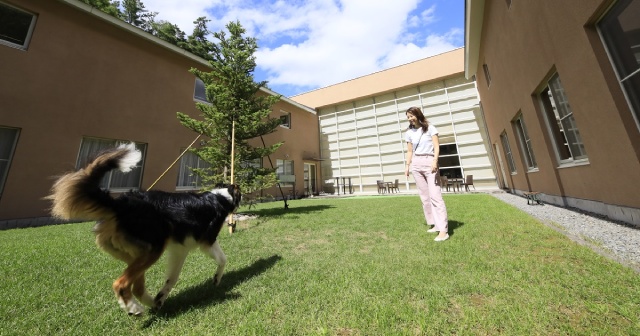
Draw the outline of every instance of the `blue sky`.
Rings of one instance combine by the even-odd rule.
[[[271,89],[288,97],[362,76],[461,47],[464,43],[464,0],[345,0],[183,0],[179,1],[157,0],[142,0],[147,10],[159,13],[155,20],[166,20],[176,24],[189,35],[193,29],[193,21],[200,16],[205,16],[210,20],[209,27],[210,31],[221,31],[228,22],[238,20],[247,30],[247,35],[257,37],[259,48],[256,54],[257,67],[254,76],[257,81],[266,80]]]

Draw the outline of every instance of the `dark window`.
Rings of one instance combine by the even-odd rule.
[[[196,77],[195,81],[194,96],[194,100],[201,101],[199,102],[209,103],[209,102],[206,95],[206,89],[205,84],[201,79]]]
[[[280,116],[281,123],[280,126],[288,128],[291,128],[291,115],[290,113],[286,113],[285,115]]]
[[[0,194],[2,193],[12,159],[15,147],[18,137],[19,133],[19,129],[14,128],[10,128],[0,127]]]
[[[621,85],[624,89],[627,98],[631,107],[636,123],[640,129],[640,0],[619,0],[611,9],[598,24],[604,42],[611,56],[611,60],[617,73]]]
[[[487,64],[483,64],[483,68],[485,77],[487,84],[487,86],[490,86],[491,84],[491,77],[488,66]]]
[[[24,11],[12,6],[0,2],[0,44],[3,44],[21,49],[27,49],[32,32],[35,25],[36,17],[34,14]]]

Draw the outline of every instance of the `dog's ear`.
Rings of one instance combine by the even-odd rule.
[[[234,184],[230,184],[227,189],[229,194],[232,195],[233,199],[237,201],[241,198],[241,194],[239,186],[238,186]]]

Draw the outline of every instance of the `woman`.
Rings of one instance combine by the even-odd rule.
[[[427,232],[440,232],[434,241],[443,241],[449,239],[448,230],[448,217],[446,207],[442,195],[439,180],[438,162],[439,154],[439,143],[438,132],[435,126],[429,124],[419,107],[411,107],[405,112],[410,125],[405,135],[405,139],[407,143],[407,166],[404,174],[408,177],[410,171],[412,172],[422,201],[424,214],[428,225],[435,225]]]

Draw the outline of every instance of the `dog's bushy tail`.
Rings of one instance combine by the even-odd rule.
[[[65,220],[104,220],[114,215],[113,208],[114,200],[107,191],[101,190],[99,184],[104,175],[111,170],[116,168],[125,173],[130,171],[141,159],[142,155],[140,151],[136,149],[134,143],[128,143],[104,152],[88,163],[86,167],[74,172],[68,173],[60,177],[54,184],[50,195],[45,198],[53,201],[51,212],[53,216]]]

